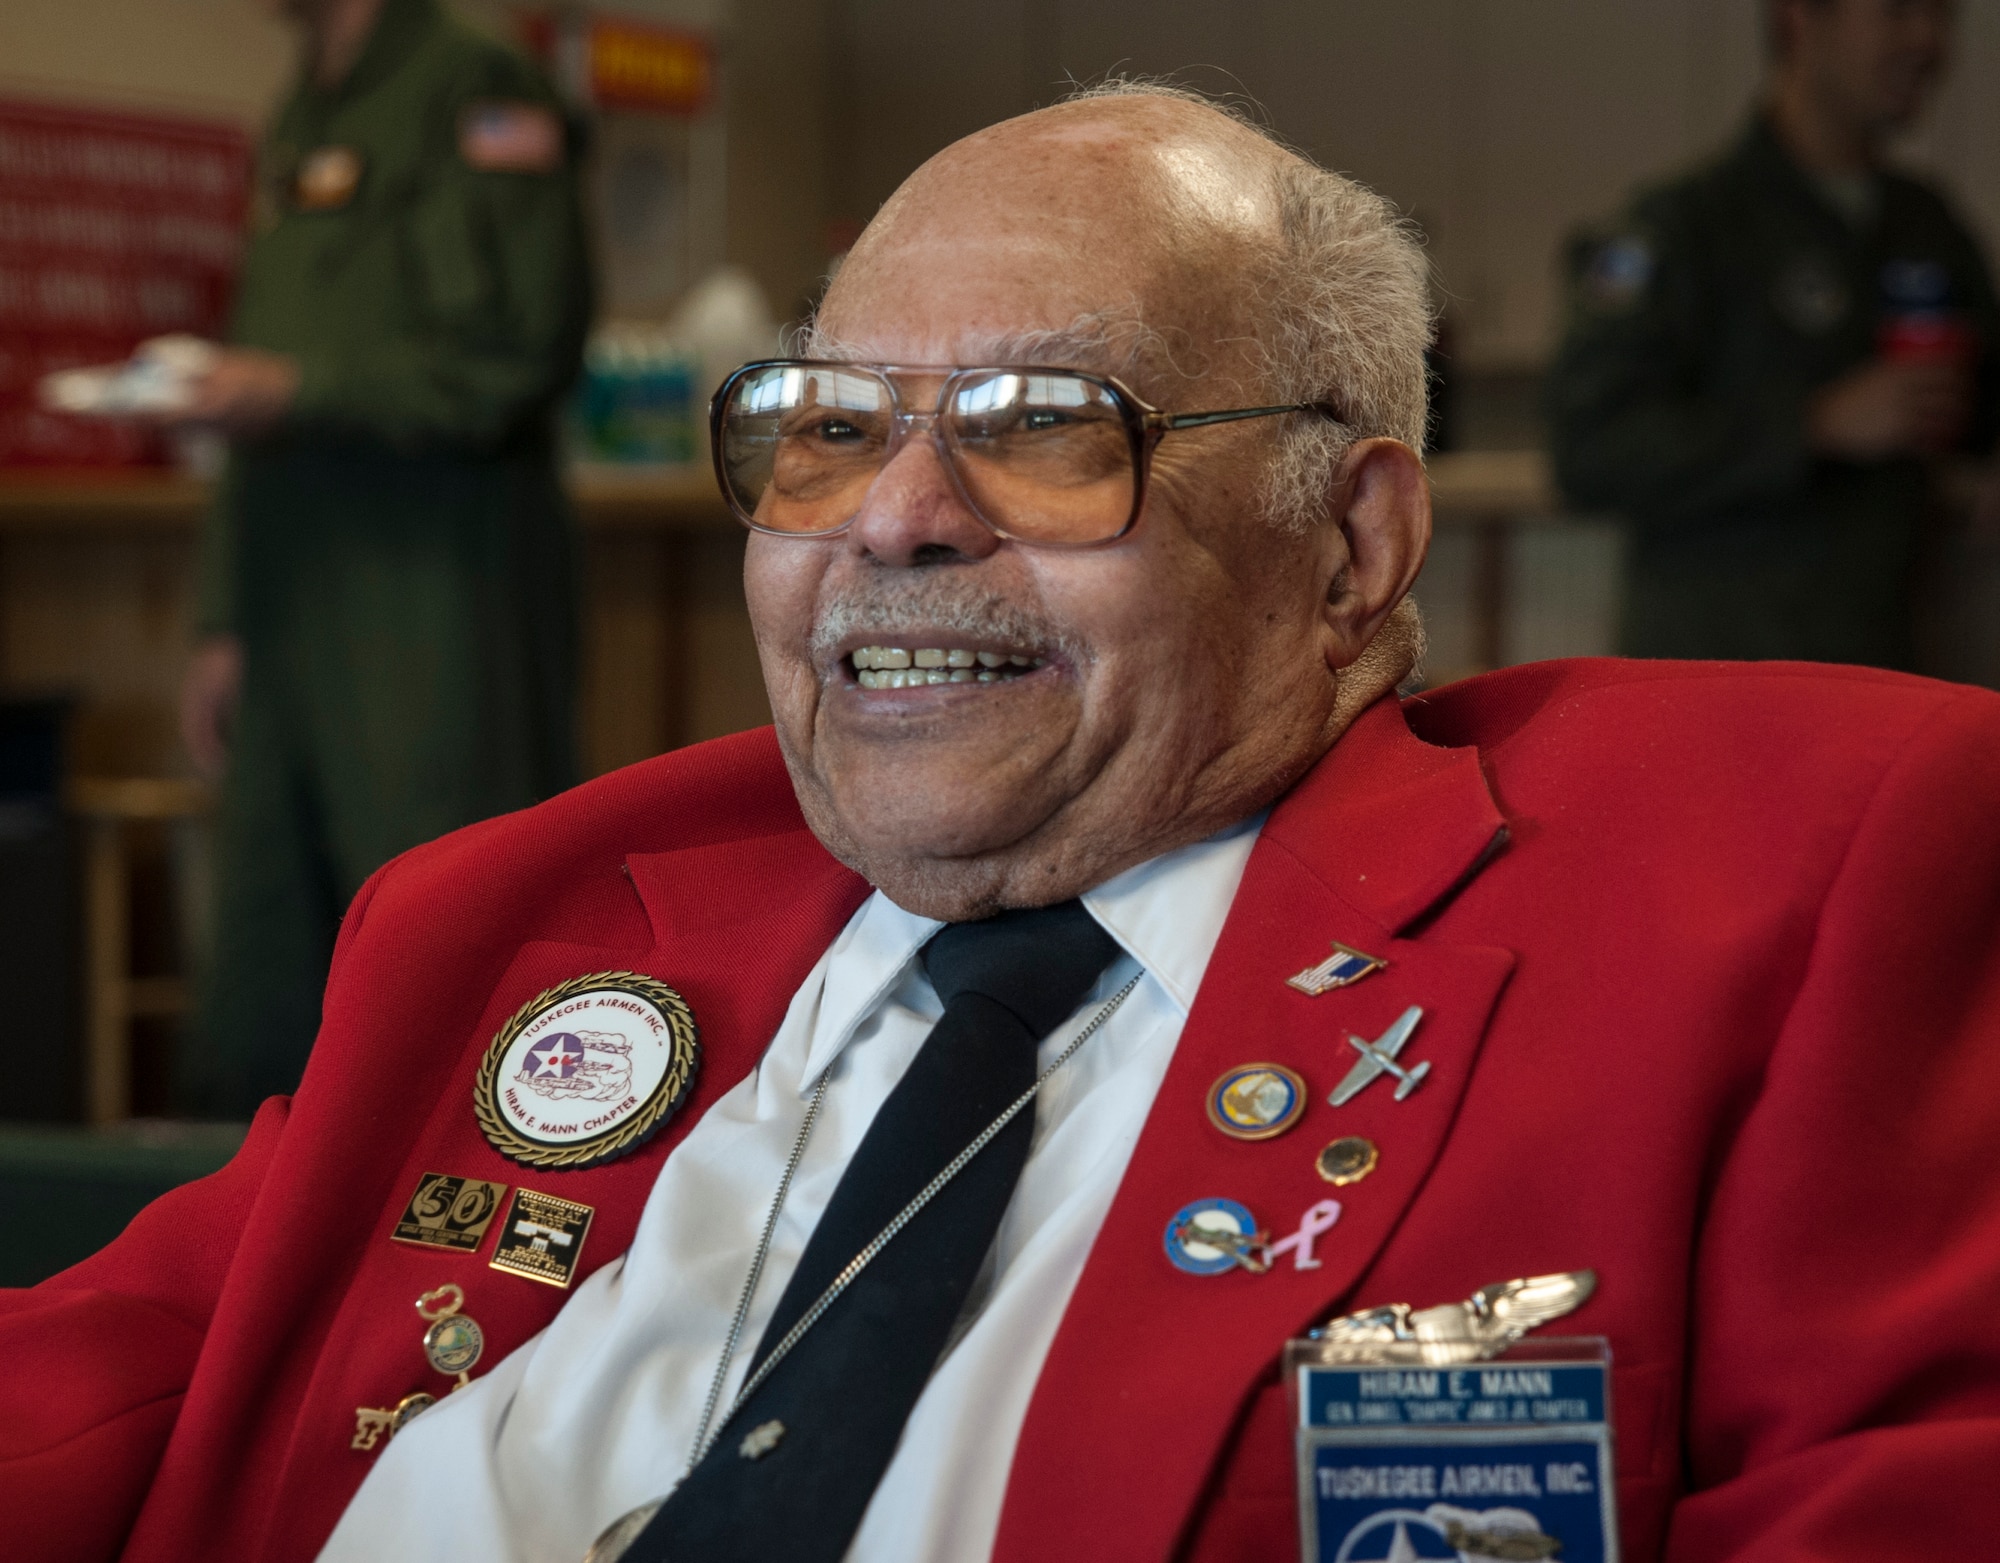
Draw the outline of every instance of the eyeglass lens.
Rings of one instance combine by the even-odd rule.
[[[986,522],[1005,535],[1029,542],[1079,544],[1117,537],[1130,522],[1137,479],[1133,431],[1114,391],[1084,376],[1042,371],[982,370],[956,374],[944,381],[938,423],[940,439],[965,496]],[[733,388],[720,424],[723,465],[733,497],[755,526],[800,535],[835,531],[852,520],[877,474],[896,447],[895,395],[885,377],[857,365],[772,365],[747,373]]]

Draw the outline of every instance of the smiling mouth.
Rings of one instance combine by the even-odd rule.
[[[844,660],[850,665],[860,686],[865,689],[897,689],[949,684],[987,684],[1012,681],[1046,665],[1046,657],[999,650],[952,648],[909,648],[875,645],[857,648]]]

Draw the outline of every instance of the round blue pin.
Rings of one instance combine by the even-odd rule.
[[[1167,1225],[1163,1241],[1167,1257],[1179,1270],[1196,1275],[1216,1275],[1240,1265],[1257,1272],[1268,1267],[1259,1252],[1266,1235],[1257,1230],[1255,1218],[1243,1204],[1226,1198],[1206,1198],[1190,1203],[1177,1212]]]

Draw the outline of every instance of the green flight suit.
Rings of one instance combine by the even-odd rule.
[[[2000,309],[1977,245],[1937,193],[1911,178],[1884,172],[1874,184],[1874,210],[1847,214],[1793,162],[1761,116],[1734,148],[1714,163],[1640,195],[1616,225],[1573,242],[1567,332],[1545,388],[1557,477],[1574,507],[1620,512],[1633,523],[1620,649],[1638,656],[1814,659],[1906,668],[1912,657],[1912,570],[1929,501],[1929,471],[1915,457],[1862,464],[1821,459],[1806,448],[1805,407],[1814,391],[1878,353],[1878,332],[1893,319],[1948,319],[1975,342],[1978,394],[1967,449],[1990,446],[1995,428]]]
[[[386,0],[362,57],[336,89],[302,85],[280,111],[260,154],[257,230],[246,258],[232,334],[238,343],[293,355],[303,370],[297,401],[279,429],[235,447],[203,545],[201,629],[240,638],[247,668],[218,825],[215,946],[179,1087],[186,1106],[201,1112],[243,1117],[265,1095],[295,1086],[318,1025],[320,998],[339,915],[365,876],[399,851],[480,818],[528,805],[572,783],[575,615],[572,529],[556,462],[552,408],[575,374],[589,313],[589,282],[574,169],[556,98],[530,63],[443,14],[434,0]]]

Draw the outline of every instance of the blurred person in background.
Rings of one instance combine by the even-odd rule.
[[[1937,191],[1885,165],[1888,141],[1914,120],[1945,66],[1953,15],[1947,0],[1774,0],[1769,8],[1770,76],[1763,100],[1741,140],[1719,160],[1639,195],[1617,224],[1572,245],[1570,321],[1546,391],[1557,475],[1572,505],[1623,512],[1634,524],[1621,650],[1657,657],[1802,658],[1907,668],[1912,659],[1912,570],[1939,460],[1988,451],[1995,436],[2000,311],[1977,244]]]
[[[569,132],[553,92],[529,62],[445,15],[436,0],[267,0],[302,31],[302,73],[260,148],[254,222],[229,347],[197,387],[185,421],[230,434],[232,452],[204,538],[198,646],[183,692],[183,735],[199,767],[224,781],[218,835],[216,939],[195,1037],[181,1068],[183,1105],[199,1113],[247,1118],[258,1100],[296,1084],[313,1038],[339,912],[371,871],[402,850],[480,818],[526,806],[574,781],[571,527],[556,461],[551,410],[575,373],[589,313],[589,284]]]

